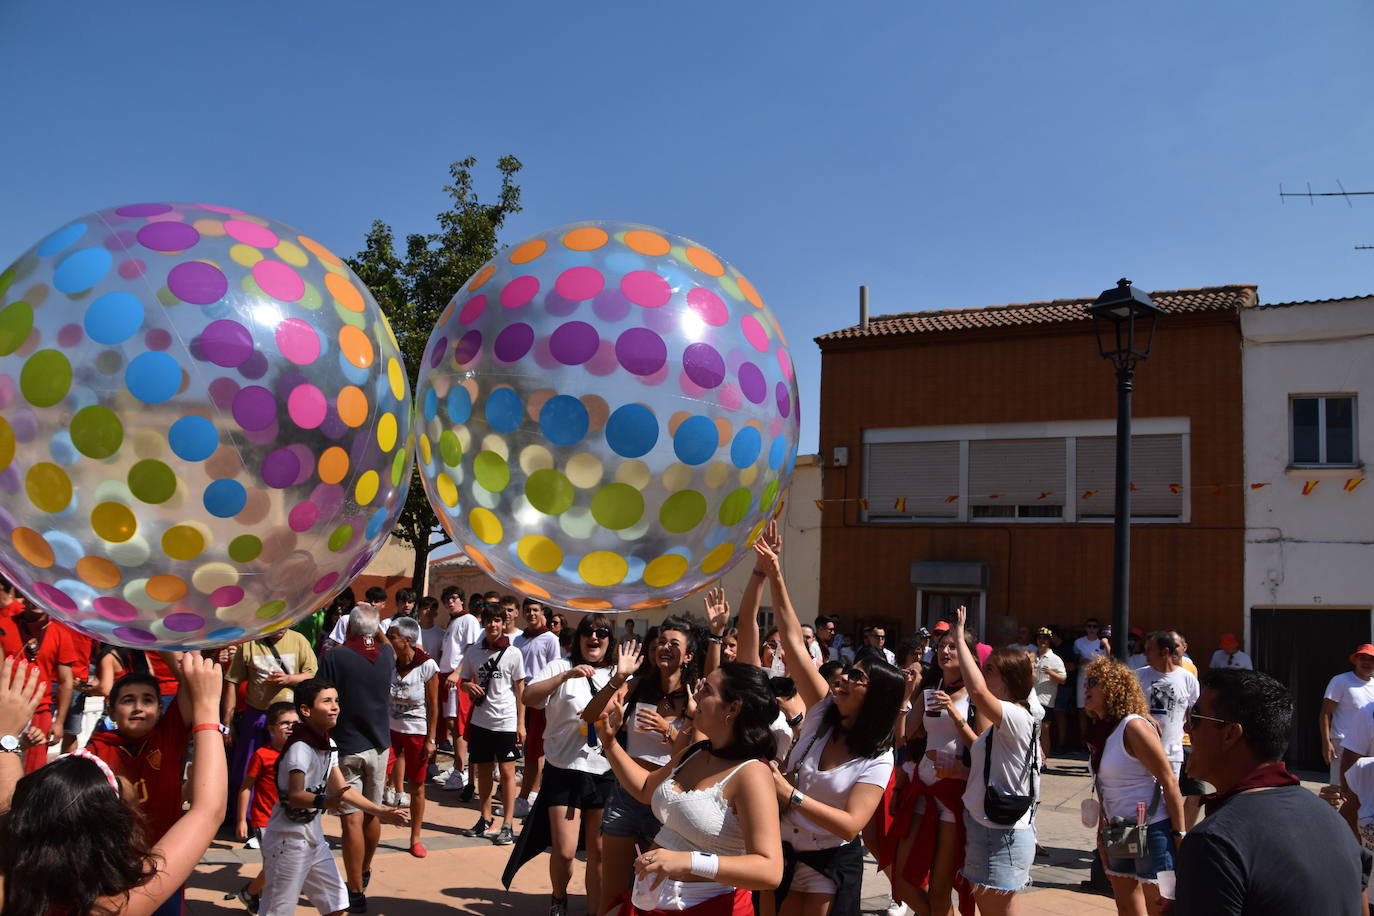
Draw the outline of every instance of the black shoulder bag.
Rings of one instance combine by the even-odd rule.
[[[1003,793],[990,783],[991,750],[995,737],[995,726],[991,726],[985,744],[985,755],[983,779],[985,786],[984,812],[986,817],[994,823],[1005,826],[1012,826],[1024,816],[1034,802],[1035,798],[1034,794],[1018,795]],[[1027,790],[1031,789],[1033,782],[1030,777],[1038,744],[1038,723],[1034,723],[1028,748],[1023,776],[1028,781]]]

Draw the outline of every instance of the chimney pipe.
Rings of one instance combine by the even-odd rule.
[[[869,321],[868,288],[865,284],[859,287],[859,301],[860,329],[866,333],[869,329]]]

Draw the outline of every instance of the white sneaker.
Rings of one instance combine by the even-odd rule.
[[[467,780],[465,771],[455,769],[448,776],[443,786],[443,791],[460,791],[465,788]]]
[[[397,807],[408,808],[412,802],[409,793],[403,792],[397,792],[396,797],[395,804]]]
[[[886,910],[887,916],[908,916],[911,912],[907,905],[890,899],[890,903]]]
[[[531,810],[531,800],[528,798],[517,797],[514,807],[514,816],[517,818],[527,818]]]
[[[397,799],[397,792],[393,787],[388,786],[384,788],[383,799],[383,804],[388,807],[394,807],[398,804]]]
[[[444,768],[437,771],[429,780],[435,784],[443,785],[451,775],[453,771],[451,768]]]
[[[244,845],[244,849],[256,849],[260,848],[259,838],[255,834],[250,836]]]

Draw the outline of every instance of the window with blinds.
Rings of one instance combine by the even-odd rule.
[[[1140,435],[1132,437],[1132,460],[1131,483],[1135,486],[1131,498],[1131,518],[1181,518],[1183,511],[1183,447],[1181,434],[1167,435]],[[1076,468],[1077,512],[1079,518],[1112,518],[1114,514],[1115,488],[1115,436],[1081,437],[1076,440]]]
[[[931,442],[871,443],[865,446],[865,495],[868,501],[867,518],[958,518],[958,501],[947,501],[950,496],[958,496],[960,489],[960,444],[957,440]]]
[[[1066,479],[1065,438],[970,440],[968,456],[968,496],[971,518],[1062,518],[1065,499]]]

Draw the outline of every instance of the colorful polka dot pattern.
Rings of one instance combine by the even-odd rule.
[[[668,603],[718,578],[749,553],[750,544],[783,501],[795,458],[799,420],[796,382],[783,331],[753,285],[732,266],[700,244],[656,229],[632,224],[581,223],[546,231],[509,248],[474,274],[445,310],[426,350],[417,393],[415,444],[426,489],[448,533],[476,563],[512,588],[575,609],[639,610]]]
[[[52,233],[0,274],[0,571],[55,615],[97,639],[138,647],[205,647],[245,639],[287,626],[330,599],[367,565],[391,532],[410,483],[410,389],[394,336],[368,291],[336,254],[286,225],[228,208],[201,204],[150,203],[126,206],[87,215]]]

